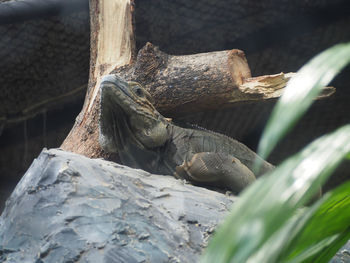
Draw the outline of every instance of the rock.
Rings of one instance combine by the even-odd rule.
[[[346,263],[350,262],[350,239],[336,254],[329,263]]]
[[[0,220],[0,262],[168,262],[196,262],[214,228],[227,212],[235,198],[203,188],[187,184],[170,176],[154,175],[114,163],[99,159],[91,159],[75,154],[55,149],[48,150],[44,149],[23,177],[8,200]]]
[[[203,188],[187,184],[170,176],[156,175],[99,159],[91,159],[75,154],[55,149],[48,150],[44,149],[23,177],[6,203],[6,207],[0,218],[0,262],[13,263],[23,262],[35,263],[84,262],[122,263],[147,262],[197,262],[200,254],[217,225],[221,221],[236,198]],[[339,263],[350,262],[350,240],[329,263]]]

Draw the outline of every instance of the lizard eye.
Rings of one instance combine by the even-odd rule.
[[[144,95],[143,91],[139,86],[135,86],[135,87],[134,91],[136,95],[140,97],[144,97]]]

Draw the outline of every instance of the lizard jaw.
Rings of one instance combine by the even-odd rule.
[[[100,103],[101,109],[101,115],[119,115],[121,114],[126,121],[124,122],[128,129],[127,133],[130,138],[134,138],[137,142],[141,144],[146,148],[152,148],[160,146],[164,144],[168,137],[167,128],[167,123],[162,119],[164,119],[149,100],[150,95],[137,82],[126,82],[114,75],[108,75],[102,78],[100,87],[101,99]],[[112,128],[108,128],[116,120],[104,120],[104,118],[100,118],[100,121],[105,123],[100,123],[100,127],[107,127],[103,130],[112,130]],[[138,90],[140,94],[136,94]],[[116,112],[113,114],[109,114],[112,112]],[[112,116],[108,119],[114,118]]]

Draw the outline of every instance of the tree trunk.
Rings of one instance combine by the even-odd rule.
[[[135,53],[135,44],[133,26],[133,1],[127,0],[89,0],[90,7],[91,33],[91,42],[90,71],[88,89],[83,108],[69,134],[61,146],[65,150],[82,154],[89,157],[97,157],[106,156],[102,151],[98,144],[98,123],[99,109],[98,90],[100,78],[103,74],[108,74],[112,69],[126,65],[132,62],[133,57]]]
[[[163,53],[149,42],[141,49],[136,58],[133,23],[134,19],[133,1],[127,0],[102,1],[90,0],[91,26],[91,55],[89,85],[83,108],[73,128],[61,146],[65,150],[75,152],[90,157],[101,157],[110,158],[109,154],[103,152],[98,144],[99,90],[100,79],[102,75],[113,73],[121,76],[126,80],[138,81],[149,91],[154,98],[156,108],[166,117],[178,117],[191,113],[218,109],[231,106],[235,103],[251,101],[264,101],[281,96],[283,90],[293,73],[269,75],[252,78],[248,64],[243,51],[237,49],[190,55],[176,56]],[[325,88],[321,97],[328,96],[334,92],[334,88]]]

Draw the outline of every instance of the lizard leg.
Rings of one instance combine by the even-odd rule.
[[[190,161],[186,161],[181,165],[176,167],[175,176],[201,184],[219,187],[227,188],[236,193],[239,192],[247,186],[256,180],[255,176],[250,169],[243,164],[236,158],[232,156],[220,153],[210,152],[195,153]]]

